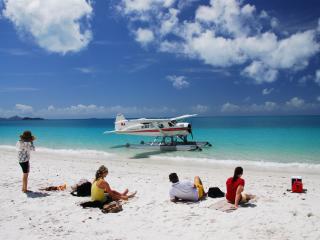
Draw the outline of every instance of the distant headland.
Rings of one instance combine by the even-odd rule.
[[[7,120],[12,121],[27,120],[45,120],[44,118],[34,117],[25,117],[15,116],[11,116],[13,117],[4,118],[0,118],[0,120]]]

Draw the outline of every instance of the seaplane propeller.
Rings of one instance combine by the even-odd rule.
[[[192,125],[189,123],[188,126],[188,132],[190,133],[192,140],[193,138]]]

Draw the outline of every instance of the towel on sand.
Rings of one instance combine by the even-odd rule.
[[[234,205],[230,203],[229,203],[224,199],[222,200],[221,200],[211,205],[210,208],[213,208],[220,211],[229,213],[230,212],[234,211],[235,209]]]

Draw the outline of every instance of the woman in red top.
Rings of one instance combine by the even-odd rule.
[[[244,190],[245,181],[241,177],[243,173],[243,168],[241,167],[236,167],[234,172],[234,176],[229,178],[226,182],[226,186],[227,190],[226,198],[229,202],[234,204],[235,208],[238,208],[238,204],[241,203],[245,203],[249,201],[250,199],[254,198],[254,195],[246,194],[243,192]]]

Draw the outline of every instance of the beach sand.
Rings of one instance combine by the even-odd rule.
[[[193,176],[200,175],[206,190],[216,185],[225,192],[225,182],[238,164],[234,163],[225,164],[187,161],[173,161],[161,156],[147,159],[132,159],[95,152],[83,153],[60,151],[49,151],[40,149],[32,154],[29,181],[29,188],[33,193],[25,194],[21,192],[21,181],[22,173],[16,157],[16,150],[12,147],[0,147],[0,190],[1,194],[0,215],[0,239],[131,239],[253,239],[320,239],[320,173],[319,168],[288,167],[244,165],[245,192],[256,194],[259,199],[247,207],[241,207],[235,211],[227,213],[214,209],[213,205],[222,200],[210,198],[202,202],[193,204],[171,203],[168,194],[169,188],[168,173],[177,172],[181,180],[193,180]],[[69,191],[55,192],[46,192],[37,190],[46,186],[66,184],[70,186],[82,178],[93,179],[96,170],[102,163],[110,169],[107,180],[113,188],[121,191],[127,188],[138,191],[136,197],[124,204],[122,213],[104,214],[98,209],[82,209],[78,204],[91,198],[88,197],[81,198],[70,195]],[[286,191],[290,186],[291,175],[302,175],[304,186],[308,190],[306,194],[295,194]]]

